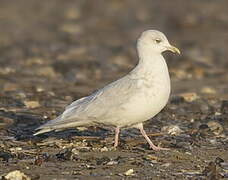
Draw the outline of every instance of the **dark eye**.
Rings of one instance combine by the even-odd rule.
[[[161,39],[155,39],[156,44],[157,43],[160,43],[161,41]]]

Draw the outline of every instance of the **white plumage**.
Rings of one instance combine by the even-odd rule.
[[[133,70],[125,76],[88,96],[80,99],[67,106],[64,112],[57,118],[46,123],[38,128],[38,132],[33,135],[36,135],[54,130],[60,130],[72,127],[98,125],[104,125],[116,127],[115,142],[114,146],[118,146],[119,129],[121,128],[134,127],[139,129],[150,145],[152,149],[157,150],[164,149],[154,145],[146,134],[143,128],[143,122],[153,117],[163,109],[167,102],[170,94],[170,80],[167,65],[161,53],[164,51],[169,50],[173,52],[180,53],[178,49],[170,45],[164,34],[155,30],[144,31],[138,40],[137,45],[138,54],[139,58],[139,62]]]

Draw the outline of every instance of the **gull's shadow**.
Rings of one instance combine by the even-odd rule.
[[[106,129],[101,127],[97,128],[93,127],[88,127],[86,130],[80,131],[75,128],[67,129],[62,131],[54,132],[54,131],[43,134],[36,136],[32,135],[35,133],[35,129],[38,128],[43,120],[42,116],[26,112],[14,113],[16,112],[10,112],[0,111],[0,116],[3,117],[13,120],[9,123],[11,124],[6,124],[5,127],[1,127],[6,131],[7,131],[7,136],[12,137],[17,140],[19,141],[21,140],[25,141],[30,140],[41,140],[50,137],[52,137],[64,139],[68,139],[75,136],[87,136],[103,138],[108,135],[106,134],[111,132],[110,131]]]

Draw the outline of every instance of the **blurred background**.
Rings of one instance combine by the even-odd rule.
[[[227,93],[228,63],[227,59],[228,53],[227,49],[228,39],[228,4],[227,0],[216,1],[206,0],[200,1],[190,0],[186,3],[180,0],[170,1],[143,1],[130,0],[122,1],[118,0],[102,1],[72,0],[65,1],[57,0],[40,2],[36,0],[23,0],[19,2],[2,0],[0,8],[0,51],[1,55],[0,64],[0,84],[1,92],[15,90],[30,91],[39,87],[49,91],[53,91],[59,95],[80,96],[89,93],[92,89],[97,88],[125,74],[134,67],[138,60],[136,53],[136,40],[142,31],[149,29],[156,29],[165,33],[171,43],[181,49],[182,55],[178,57],[166,53],[171,76],[174,82],[172,87],[174,93],[189,91],[200,91],[205,86],[209,86],[221,94]]]
[[[136,52],[136,41],[142,31],[149,29],[156,29],[165,33],[171,44],[179,48],[182,54],[178,57],[168,52],[163,54],[167,60],[172,81],[172,96],[169,104],[162,114],[157,117],[158,123],[156,127],[160,132],[160,126],[165,124],[180,123],[185,128],[196,119],[200,122],[206,122],[211,119],[215,119],[225,126],[225,115],[228,105],[228,48],[228,0],[215,1],[211,0],[171,0],[156,1],[140,0],[100,0],[96,1],[82,0],[53,0],[49,1],[29,0],[12,1],[6,0],[0,0],[0,130],[0,134],[18,136],[23,139],[24,134],[32,134],[33,128],[57,116],[63,110],[66,105],[80,97],[84,96],[129,72],[137,64],[138,58]],[[173,120],[169,122],[164,121]]]

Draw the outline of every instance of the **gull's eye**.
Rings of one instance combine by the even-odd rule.
[[[161,39],[155,39],[155,42],[159,44],[160,42],[161,44]]]

